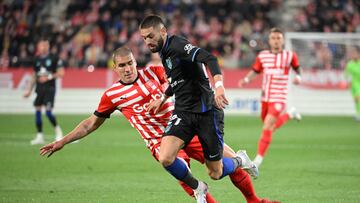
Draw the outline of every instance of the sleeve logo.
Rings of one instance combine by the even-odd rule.
[[[191,50],[196,47],[194,46],[193,45],[189,43],[190,44],[186,44],[184,47],[184,50],[188,53],[186,54],[190,54]]]

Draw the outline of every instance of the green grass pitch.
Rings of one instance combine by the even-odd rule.
[[[84,139],[80,143],[67,145],[64,149],[48,159],[39,156],[39,146],[30,146],[29,142],[35,135],[33,115],[0,115],[0,202],[116,202],[127,203],[142,202],[156,203],[196,202],[187,196],[177,184],[176,180],[166,173],[152,157],[136,130],[131,127],[124,118],[117,115],[112,116],[102,127]],[[258,196],[288,202],[328,202],[360,202],[360,124],[349,117],[306,117],[299,123],[291,121],[274,133],[272,145],[260,169],[260,177],[253,182]],[[258,117],[227,116],[225,123],[225,140],[234,150],[246,149],[250,157],[255,157],[258,138],[261,131],[261,123]],[[213,181],[208,177],[204,166],[193,161],[192,166],[193,175],[209,183],[211,193],[221,203],[245,202],[243,196],[231,183],[228,178],[218,181]],[[73,129],[87,115],[58,115],[58,120],[65,134]],[[44,116],[44,134],[49,143],[54,138],[53,130]]]

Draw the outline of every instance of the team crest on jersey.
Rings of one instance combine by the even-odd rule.
[[[47,65],[45,66],[50,66],[51,64],[51,60],[49,59],[47,59],[45,63]]]
[[[172,62],[170,57],[166,59],[166,63],[168,68],[171,69],[172,69]]]

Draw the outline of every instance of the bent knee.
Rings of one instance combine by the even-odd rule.
[[[215,171],[209,171],[208,174],[209,175],[211,179],[215,180],[219,180],[221,178],[222,174],[222,170],[219,170]]]
[[[162,156],[160,153],[159,160],[160,164],[165,167],[166,167],[170,165],[174,162],[175,158],[173,158],[169,156]]]

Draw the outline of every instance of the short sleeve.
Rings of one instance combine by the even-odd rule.
[[[297,54],[294,52],[293,51],[293,56],[291,62],[291,66],[294,68],[298,68],[300,66],[298,60]]]
[[[262,68],[263,70],[262,66],[259,56],[257,56],[254,63],[252,67],[253,70],[258,73],[262,72]]]
[[[100,102],[97,109],[94,113],[96,116],[105,118],[109,118],[112,113],[116,110],[116,108],[110,100],[108,96],[104,93],[101,98]]]

